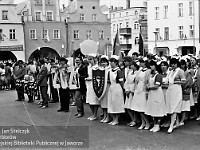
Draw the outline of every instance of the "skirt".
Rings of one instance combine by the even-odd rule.
[[[131,104],[131,108],[130,109],[135,111],[138,112],[145,112],[146,108],[146,101],[147,103],[146,98],[146,92],[144,91],[135,91]]]
[[[162,89],[163,93],[165,102],[166,104],[166,93],[167,89],[165,88]]]
[[[110,86],[108,93],[108,113],[123,113],[125,112],[124,107],[124,100],[123,91],[120,85],[121,84],[114,83],[113,82]]]
[[[103,108],[108,108],[108,94],[109,86],[108,84],[105,92],[103,96],[100,100],[100,106]]]
[[[183,100],[182,102],[181,111],[190,111],[190,100],[187,101]]]
[[[194,101],[194,97],[192,92],[191,90],[190,97],[190,106],[194,106],[195,105]]]
[[[171,85],[170,85],[167,90],[166,93],[166,101],[167,113],[170,114],[177,113],[181,113],[182,103],[182,89],[181,85],[175,84]]]
[[[133,95],[131,93],[128,98],[126,95],[125,105],[124,103],[124,108],[129,109],[131,109],[131,105],[133,97]]]
[[[161,87],[156,90],[150,90],[149,92],[148,99],[147,101],[145,114],[149,115],[153,117],[162,117],[167,115],[166,106],[165,100],[164,99],[164,95],[162,90]]]
[[[96,95],[94,91],[92,81],[86,81],[87,90],[86,95],[86,103],[90,104],[91,105],[99,105],[100,103],[98,100]]]

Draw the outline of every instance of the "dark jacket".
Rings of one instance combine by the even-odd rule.
[[[26,73],[25,68],[23,66],[22,68],[18,68],[15,73],[16,78],[20,80],[23,80],[24,76]]]
[[[79,75],[80,75],[79,78],[80,86],[80,90],[84,96],[86,93],[86,89],[87,91],[86,87],[85,78],[89,77],[88,76],[88,69],[86,65],[81,65],[78,71]]]
[[[47,67],[43,66],[42,67],[38,75],[38,79],[37,82],[38,86],[48,86],[47,82],[47,78],[48,72]]]

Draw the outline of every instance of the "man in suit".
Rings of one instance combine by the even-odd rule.
[[[17,63],[16,67],[17,67],[15,71],[14,72],[14,78],[16,82],[16,89],[18,97],[19,98],[15,101],[24,101],[25,97],[24,96],[24,89],[22,81],[23,80],[26,73],[25,67],[23,65],[23,61],[21,60],[20,59]]]
[[[48,93],[47,95],[48,88],[47,79],[48,71],[46,66],[45,68],[45,61],[44,59],[40,59],[40,61],[39,61],[41,66],[41,70],[39,71],[37,83],[40,88],[40,92],[42,97],[42,103],[40,107],[43,109],[47,108],[48,106]]]

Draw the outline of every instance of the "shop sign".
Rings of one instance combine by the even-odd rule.
[[[14,45],[12,46],[0,46],[0,51],[23,51],[23,45]]]

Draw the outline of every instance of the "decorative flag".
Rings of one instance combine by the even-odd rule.
[[[113,55],[121,56],[121,49],[119,39],[118,31],[117,31],[114,41],[113,51]]]
[[[144,56],[144,52],[143,43],[143,39],[141,33],[139,35],[139,44],[138,42],[139,46],[139,51],[140,55]]]

